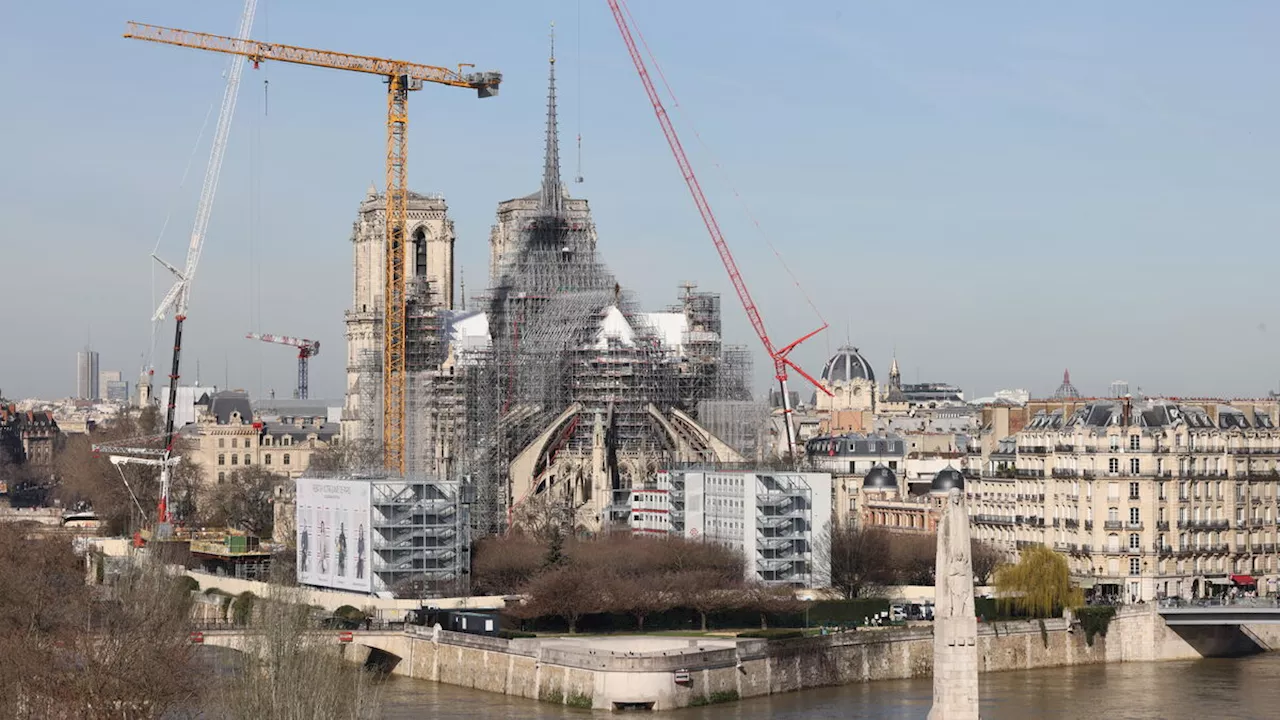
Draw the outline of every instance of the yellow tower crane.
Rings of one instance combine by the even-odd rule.
[[[426,82],[476,90],[481,98],[496,96],[502,75],[496,72],[462,72],[475,65],[459,64],[456,69],[229,37],[130,22],[123,37],[241,56],[257,65],[268,60],[381,75],[388,84],[386,133],[385,254],[383,393],[383,425],[384,467],[403,475],[405,468],[406,376],[406,292],[404,265],[407,218],[407,96],[409,91],[421,89]]]

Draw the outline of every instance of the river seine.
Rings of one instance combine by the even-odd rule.
[[[1087,666],[981,675],[982,717],[986,720],[1065,720],[1105,718],[1109,720],[1262,720],[1280,717],[1280,653],[1245,658]],[[931,679],[874,682],[796,692],[717,706],[640,715],[675,720],[736,720],[851,719],[924,720],[931,704]],[[388,720],[418,719],[455,720],[482,718],[605,718],[617,714],[576,710],[517,698],[405,678],[391,678],[383,685],[384,717]]]

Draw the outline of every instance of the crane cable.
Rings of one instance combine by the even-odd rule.
[[[164,236],[169,224],[181,190],[185,187],[194,159],[200,147],[215,104],[211,102],[201,125],[185,166],[178,185],[174,190],[170,198],[166,214],[152,251],[152,256],[157,255]],[[158,339],[157,332],[160,320],[151,319],[150,326],[150,347],[146,361],[146,368],[154,368],[154,355]],[[149,256],[148,261],[151,277],[152,308],[157,305],[155,289],[155,274],[156,262]],[[226,70],[221,77],[225,78]]]
[[[747,217],[773,252],[784,269],[809,306],[821,322],[826,325],[827,321],[803,287],[750,209],[749,205],[733,184],[728,174],[704,140],[694,124],[683,111],[683,107],[668,82],[662,69],[630,11],[628,4],[625,0],[618,0],[629,22],[649,58],[683,123],[688,126],[721,175],[723,180],[741,204]]]

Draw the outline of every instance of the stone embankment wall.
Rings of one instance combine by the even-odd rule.
[[[552,702],[611,710],[622,704],[643,704],[658,710],[862,681],[930,677],[933,663],[932,628],[922,627],[873,629],[786,641],[744,640],[726,648],[723,641],[671,640],[695,646],[644,652],[613,651],[569,646],[537,640],[507,640],[420,629],[408,636],[407,652],[392,672],[423,679]],[[1201,658],[1194,642],[1169,629],[1151,607],[1121,609],[1104,636],[1096,636],[1090,646],[1081,630],[1062,619],[984,624],[979,627],[978,652],[981,673],[1097,663]],[[677,673],[688,673],[688,682],[676,682]],[[1208,628],[1206,638],[1219,631]]]

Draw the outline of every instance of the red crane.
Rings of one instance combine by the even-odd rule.
[[[245,338],[271,343],[287,345],[298,349],[298,378],[295,396],[299,399],[307,399],[309,382],[308,375],[308,362],[310,358],[319,354],[320,342],[301,338],[255,333],[248,333]]]
[[[724,265],[748,318],[774,365],[775,375],[780,387],[786,426],[788,454],[794,454],[795,433],[787,385],[789,366],[821,391],[830,395],[830,391],[791,360],[787,355],[800,344],[828,327],[827,323],[782,348],[776,348],[769,336],[759,311],[750,294],[691,165],[639,51],[626,18],[630,11],[623,12],[624,0],[607,0],[613,16],[654,110],[655,114],[708,232]]]

